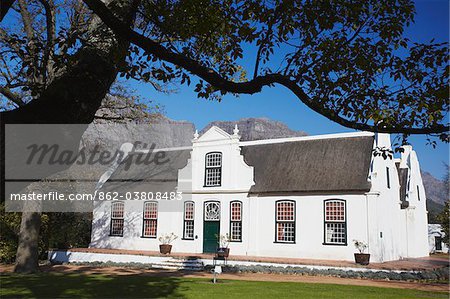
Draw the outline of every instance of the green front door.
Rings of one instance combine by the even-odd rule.
[[[218,237],[220,230],[220,222],[218,221],[204,221],[203,234],[203,252],[206,253],[214,253],[217,251],[218,243]]]
[[[203,241],[203,253],[214,253],[217,251],[219,234],[220,232],[220,201],[206,201],[204,204],[204,210]]]

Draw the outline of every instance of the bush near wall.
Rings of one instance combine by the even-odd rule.
[[[18,236],[20,228],[21,217],[21,213],[5,213],[5,207],[3,202],[0,206],[0,262],[5,263],[10,263],[14,262],[18,243]]]
[[[39,257],[42,261],[47,259],[47,252],[49,248],[58,248],[63,249],[79,247],[88,247],[90,240],[92,213],[43,213],[41,216],[41,225],[39,245]],[[21,217],[21,213],[6,213],[4,204],[3,202],[0,206],[0,263],[14,263],[18,244],[18,238],[20,229]]]

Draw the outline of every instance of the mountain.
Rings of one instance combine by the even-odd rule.
[[[437,219],[437,215],[440,214],[444,207],[445,202],[449,199],[447,192],[446,183],[444,180],[440,180],[436,178],[428,172],[422,171],[421,173],[427,199],[426,203],[428,212],[428,223],[440,223]]]
[[[267,139],[288,137],[307,136],[308,134],[303,131],[296,131],[291,129],[281,122],[272,120],[267,118],[245,118],[235,121],[215,121],[208,124],[200,133],[201,135],[214,125],[233,135],[233,130],[236,124],[237,124],[241,138],[240,141],[245,141]]]
[[[437,203],[427,198],[426,203],[426,205],[428,213],[428,223],[433,224],[439,223],[437,216],[441,213],[444,208],[444,205]]]
[[[447,191],[446,184],[444,180],[440,180],[436,178],[431,174],[429,172],[423,171],[420,173],[422,174],[422,178],[424,185],[427,199],[428,199],[436,203],[443,205],[449,198]]]

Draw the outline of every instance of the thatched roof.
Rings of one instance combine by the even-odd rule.
[[[254,178],[255,184],[250,189],[249,193],[264,195],[299,192],[317,193],[368,192],[371,186],[368,180],[374,137],[370,136],[357,136],[355,137],[316,139],[289,141],[277,143],[265,143],[241,146],[241,152],[247,164],[254,167]],[[167,163],[158,164],[154,163],[136,163],[141,158],[135,153],[130,155],[115,171],[103,186],[102,191],[132,192],[136,191],[155,192],[171,192],[176,190],[179,170],[185,167],[190,156],[190,149],[165,151]],[[147,159],[151,160],[156,153],[152,153]]]
[[[368,192],[371,186],[368,178],[374,140],[374,136],[359,136],[357,137],[335,138],[295,141],[279,143],[242,146],[242,153],[247,164],[254,167],[254,177],[255,185],[251,187],[250,192],[260,194],[302,192]]]
[[[152,161],[158,153],[153,153],[148,156],[137,153],[130,154],[127,159],[121,163],[108,180],[102,187],[102,191],[116,191],[121,193],[138,191],[149,192],[172,192],[176,190],[178,178],[178,170],[185,167],[190,156],[190,150],[176,150],[172,151],[164,151],[165,157],[158,160],[167,162],[163,163],[138,163],[144,159],[148,161]]]

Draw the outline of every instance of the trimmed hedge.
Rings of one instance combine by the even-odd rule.
[[[449,282],[449,268],[447,267],[438,269],[421,271],[405,271],[400,273],[391,271],[360,271],[331,269],[311,269],[304,267],[293,267],[289,266],[285,267],[273,266],[266,266],[257,265],[253,266],[223,266],[223,272],[234,273],[270,273],[289,274],[300,275],[323,276],[329,276],[345,278],[374,279],[405,281],[436,281]]]
[[[371,279],[384,280],[409,281],[423,281],[444,282],[448,283],[449,279],[449,268],[447,267],[432,270],[420,271],[406,271],[398,273],[399,272],[385,271],[361,271],[330,269],[311,269],[304,267],[295,267],[289,266],[285,267],[256,265],[252,266],[228,266],[222,266],[222,271],[225,273],[259,273],[282,274],[300,275],[321,276],[328,276],[346,278]],[[140,269],[153,269],[152,264],[134,263],[97,262],[92,262],[88,263],[71,263],[69,264],[97,267],[118,267]],[[209,265],[204,267],[204,271],[212,272],[213,266]]]

